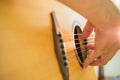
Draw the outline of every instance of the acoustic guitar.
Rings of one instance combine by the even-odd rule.
[[[87,57],[86,53],[87,49],[85,46],[87,44],[87,40],[82,40],[81,37],[82,31],[86,23],[86,19],[68,7],[55,0],[0,0],[0,80],[97,80],[93,67],[89,66],[86,70],[82,68],[82,64],[86,57]]]

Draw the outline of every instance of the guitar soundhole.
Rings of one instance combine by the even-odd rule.
[[[74,35],[75,49],[76,55],[79,62],[82,67],[82,64],[86,58],[87,54],[86,56],[86,48],[84,44],[82,43],[84,42],[81,38],[82,31],[79,26],[75,26],[74,31]]]

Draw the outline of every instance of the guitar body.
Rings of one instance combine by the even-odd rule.
[[[86,20],[81,16],[75,12],[64,5],[60,3],[55,0],[2,0],[4,1],[0,1],[0,49],[0,80],[63,80],[59,66],[54,49],[54,44],[52,28],[52,21],[50,13],[53,11],[55,11],[63,36],[64,41],[68,59],[69,77],[70,80],[96,80],[96,76],[93,67],[88,67],[87,69],[83,69],[80,65],[76,57],[74,50],[74,44],[73,37],[74,25],[80,25],[81,29],[83,29],[86,22]],[[65,35],[69,33],[68,37]]]

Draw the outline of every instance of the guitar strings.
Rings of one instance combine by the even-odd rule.
[[[77,53],[76,52],[80,53],[79,52],[81,53],[81,51],[76,51],[74,50],[81,49],[81,47],[76,47],[78,48],[73,48],[72,50],[65,52],[67,53],[67,57],[69,61],[70,59],[69,64],[71,63],[75,63],[76,61],[79,62],[77,58]],[[82,51],[86,51],[86,49],[82,49]],[[72,61],[71,62],[71,60],[72,60]],[[80,63],[81,63],[81,62],[80,61]]]
[[[64,37],[72,37],[70,38],[76,37],[74,36],[65,36],[67,35],[63,36]],[[94,38],[94,36],[90,36],[87,38]],[[83,36],[78,35],[78,36],[75,36],[80,38]]]
[[[70,33],[72,34],[62,34],[65,35],[72,35],[70,36],[76,35],[80,35],[81,37],[82,33],[80,34],[76,34]],[[90,36],[94,36],[96,34],[90,34]]]
[[[72,53],[70,54],[67,53],[68,63],[68,64],[72,63],[79,62],[76,55],[77,55],[75,51],[74,50],[70,52]],[[80,63],[82,64],[82,60]],[[71,54],[72,54],[72,55],[71,56]],[[69,60],[70,60],[70,61],[69,62]]]
[[[65,42],[66,43],[70,41],[77,41],[73,43],[75,43],[75,45],[82,43],[84,44],[85,43],[94,43],[95,42],[94,37],[90,37],[85,40],[82,40],[78,38],[74,39],[73,38],[71,39],[66,39],[64,40]]]
[[[77,53],[71,52],[75,54],[71,55],[67,54],[68,61],[68,65],[72,63],[78,62],[78,60],[76,54]],[[80,61],[80,63],[81,63],[81,62]]]
[[[73,39],[64,39],[64,42],[76,41],[83,42],[94,42],[96,40],[93,38],[89,38],[85,40],[78,39],[80,38],[75,39],[71,38]]]
[[[67,49],[67,53],[71,53],[69,52],[74,51],[78,49],[81,49],[81,47],[82,46],[85,46],[84,44],[82,45],[81,44],[80,42],[75,42],[74,44],[76,44],[72,46],[74,47],[72,48],[74,49],[68,50]],[[80,47],[76,47],[75,49],[75,46],[76,45],[79,45]],[[94,41],[90,41],[92,42],[88,42],[90,43],[94,43]],[[86,49],[85,49],[81,51],[86,51]],[[67,44],[66,42],[65,44]]]
[[[74,59],[72,58],[70,59],[69,57],[68,61],[68,65],[75,63],[79,63],[78,59],[77,59],[75,55]],[[82,64],[83,64],[81,60],[80,62]]]
[[[73,63],[78,62],[77,55],[78,54],[74,51],[77,49],[73,49],[75,50],[72,50],[68,52],[67,52],[68,64],[69,64]],[[70,60],[70,61],[69,62],[69,60]]]
[[[88,38],[90,39],[85,39],[88,40],[94,40],[94,38]],[[78,38],[74,39],[72,40],[82,40]],[[84,41],[83,39],[82,41]]]
[[[79,42],[76,42],[74,43],[76,45],[79,44],[81,46],[82,46],[81,43],[84,43],[85,42],[86,43],[87,42],[87,43],[94,43],[94,37],[93,37],[95,34],[90,35],[90,37],[88,37],[86,41],[82,40],[82,41],[79,38],[81,38],[82,34],[64,34],[63,37],[72,37],[72,39],[68,39],[73,41],[73,40],[79,40]],[[76,48],[75,47],[71,50],[70,51],[67,50],[66,54],[67,53],[67,58],[68,58],[68,60],[69,61],[68,64],[73,63],[73,62],[78,62],[77,57],[76,57],[77,54],[76,52],[78,52],[79,53],[80,52],[81,53],[81,50],[80,51],[77,51],[78,49],[81,49],[81,47],[78,47]],[[82,49],[82,51],[88,51],[86,49]],[[74,39],[75,36],[77,35],[78,38],[76,38]],[[66,40],[65,42],[67,42]],[[83,45],[85,45],[83,44]],[[73,36],[74,35],[74,36]],[[69,60],[70,60],[70,61]]]
[[[67,58],[73,61],[69,61],[69,65],[71,63],[73,63],[77,61],[78,63],[77,56],[76,58],[77,52],[76,54],[75,50],[79,53],[80,52],[81,54],[81,50],[79,51],[77,51],[77,49],[81,49],[81,47],[76,47],[78,48],[74,48],[71,50],[66,52],[67,54]],[[88,51],[86,49],[82,49],[82,51]],[[81,44],[79,43],[74,43],[77,44]]]
[[[72,34],[63,34],[63,37],[72,37],[72,38],[76,36],[78,37],[82,37],[82,33],[80,34],[76,34],[70,33]],[[94,38],[95,34],[90,34],[88,38]]]
[[[82,46],[86,45],[86,43],[85,45],[83,41],[82,43],[80,42],[74,42],[76,43],[70,42],[74,45],[72,46],[78,45]],[[92,42],[88,41],[90,42],[86,41],[85,41],[88,45],[88,43],[93,44],[94,44],[94,41],[90,41]],[[67,44],[66,41],[65,44]]]
[[[77,40],[81,43],[87,42],[90,43],[95,41],[93,40],[81,41],[79,39],[75,39]]]
[[[75,50],[71,50],[71,51],[67,52],[67,54],[69,55],[69,54],[73,54],[73,55],[70,55],[70,56],[76,55],[76,53],[77,51],[75,51],[76,49]],[[81,51],[78,51],[78,53],[81,53]],[[87,52],[87,50],[82,50]],[[74,54],[73,53],[74,53]]]
[[[67,55],[68,58],[72,56],[77,55],[76,51],[77,52],[77,51],[73,50],[72,50],[68,52],[67,53],[68,57]],[[81,54],[81,51],[78,51],[79,54],[80,52]],[[82,50],[85,51],[87,50]],[[87,54],[87,53],[86,52],[86,54]]]
[[[82,39],[78,37],[79,38],[75,38],[70,36],[70,40],[69,37],[69,36],[63,38],[66,40],[64,41],[69,40],[67,41],[74,40],[80,40],[85,41],[83,40]],[[92,37],[89,37],[85,40],[94,40],[96,38]]]
[[[72,51],[74,51],[82,48],[80,47],[78,47],[73,49],[69,51],[66,52],[68,53]],[[85,49],[81,51],[86,51],[86,49]]]

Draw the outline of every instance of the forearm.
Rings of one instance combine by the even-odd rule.
[[[81,14],[85,17],[92,23],[96,26],[101,26],[105,25],[103,26],[117,25],[119,22],[120,24],[120,15],[119,11],[113,3],[109,0],[57,0],[67,5],[76,11]]]

